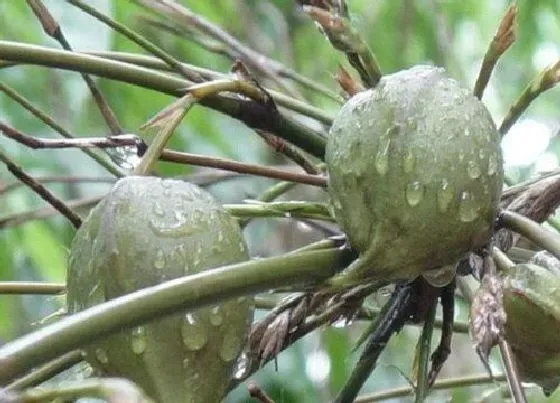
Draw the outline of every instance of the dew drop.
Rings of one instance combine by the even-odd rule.
[[[470,136],[471,132],[470,133],[470,129],[471,128],[467,127],[464,130],[464,136],[468,136],[466,137]]]
[[[478,206],[474,197],[470,192],[462,192],[461,196],[459,208],[459,216],[461,221],[466,222],[471,222],[475,220],[478,216]]]
[[[223,320],[223,316],[222,311],[220,306],[216,306],[211,310],[210,319],[210,323],[215,326],[218,326],[222,324]]]
[[[109,361],[108,356],[106,351],[100,348],[99,348],[95,350],[95,354],[98,361],[103,364],[107,364]]]
[[[185,358],[182,362],[182,365],[184,369],[188,369],[190,365],[190,361],[189,358]]]
[[[202,349],[206,345],[207,341],[207,337],[206,330],[203,324],[198,321],[196,317],[193,314],[189,313],[185,315],[185,319],[182,324],[181,329],[181,334],[183,342],[187,349],[193,351],[197,351]]]
[[[424,194],[424,187],[419,181],[415,181],[408,184],[405,192],[407,203],[412,207],[418,205],[422,199]]]
[[[479,164],[474,160],[470,160],[467,164],[467,172],[469,177],[473,179],[477,179],[481,174],[481,169]]]
[[[488,171],[487,171],[489,176],[495,175],[498,169],[498,159],[496,153],[492,153],[489,155],[488,162]]]
[[[410,173],[414,170],[416,159],[412,150],[407,150],[406,154],[405,154],[403,162],[404,172],[406,173]]]
[[[381,142],[375,161],[375,166],[378,173],[383,176],[388,172],[389,158],[390,139],[386,139]]]
[[[437,194],[437,201],[440,211],[445,212],[448,210],[450,204],[454,197],[454,186],[451,184],[444,178],[441,183],[440,187]]]
[[[234,374],[234,378],[239,380],[244,378],[246,374],[249,367],[249,357],[246,351],[243,351],[240,356],[236,363],[233,373]]]
[[[132,340],[131,344],[133,352],[139,355],[143,353],[146,349],[147,345],[146,330],[144,326],[138,326],[132,330]]]
[[[160,203],[156,202],[155,202],[153,206],[153,210],[154,214],[160,217],[163,217],[165,214],[165,212],[163,208]]]
[[[156,257],[155,257],[153,262],[154,268],[159,269],[163,269],[165,266],[165,259],[163,250],[159,249],[158,250],[156,253]]]
[[[232,333],[226,333],[222,341],[220,349],[219,354],[221,358],[224,362],[230,362],[234,360],[238,355],[242,347],[242,340],[236,333],[230,332]]]

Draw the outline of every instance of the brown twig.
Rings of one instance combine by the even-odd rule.
[[[52,193],[32,177],[28,175],[17,165],[9,159],[7,155],[0,151],[0,160],[7,166],[8,170],[22,182],[28,186],[44,200],[66,217],[72,224],[75,228],[79,228],[82,222],[80,217],[71,210],[69,206],[60,200]]]
[[[260,388],[256,381],[252,380],[248,382],[247,388],[251,397],[258,400],[259,402],[264,403],[274,403],[274,401],[267,395],[265,391]]]
[[[283,171],[266,166],[251,164],[237,162],[220,158],[187,153],[183,153],[169,150],[164,150],[159,158],[163,161],[210,167],[232,171],[240,173],[250,174],[278,179],[286,181],[302,183],[315,186],[326,187],[327,183],[325,176],[313,175]]]
[[[496,34],[492,40],[485,54],[474,88],[474,94],[477,98],[481,99],[484,91],[488,83],[493,70],[501,55],[505,53],[513,43],[515,40],[515,25],[518,9],[517,4],[515,3],[510,5],[502,19]]]
[[[0,91],[2,91],[34,116],[53,129],[63,137],[68,138],[73,138],[73,135],[59,124],[51,117],[36,107],[28,100],[19,94],[18,92],[1,82],[0,83]],[[84,153],[92,158],[100,165],[104,167],[107,171],[118,177],[126,176],[118,166],[102,156],[97,154],[95,151],[87,149],[81,149]]]
[[[138,136],[130,134],[104,137],[73,138],[61,139],[56,139],[38,138],[27,135],[3,122],[0,120],[0,130],[6,136],[28,147],[35,149],[81,148],[111,148],[127,146],[138,146],[144,143]]]
[[[41,0],[26,0],[35,15],[40,22],[46,34],[58,41],[64,50],[72,51],[72,47],[65,37],[59,24],[57,23],[52,15],[44,5]],[[86,73],[79,73],[87,85],[100,112],[110,130],[113,135],[118,135],[124,133],[115,114],[112,110],[107,101],[91,77]]]
[[[241,173],[273,178],[287,181],[307,184],[326,188],[326,177],[319,175],[313,175],[291,172],[262,165],[243,163],[221,158],[179,152],[165,149],[161,154],[160,161],[209,167]],[[66,148],[78,147],[83,148],[99,147],[104,148],[127,146],[136,146],[142,150],[145,145],[139,137],[130,134],[117,136],[67,139],[46,139],[33,137],[25,134],[0,121],[0,129],[5,135],[27,146],[35,149]]]

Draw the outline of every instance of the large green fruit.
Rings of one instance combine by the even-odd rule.
[[[68,309],[73,313],[119,296],[178,277],[249,259],[246,246],[237,222],[206,192],[194,185],[185,182],[151,177],[128,177],[118,181],[114,188],[93,210],[77,233],[71,248],[68,273]],[[85,347],[88,362],[105,375],[125,377],[134,381],[160,403],[193,402],[218,402],[224,396],[230,381],[232,370],[245,342],[253,311],[252,301],[246,297],[224,302],[217,306],[162,318],[130,330],[125,330]]]
[[[418,66],[383,78],[375,88],[358,93],[343,106],[330,130],[326,151],[326,159],[329,175],[329,189],[335,218],[362,259],[359,275],[388,279],[415,277],[423,271],[455,263],[466,251],[485,245],[490,238],[502,187],[503,176],[500,136],[490,115],[482,103],[454,80],[448,77],[443,69],[425,66]]]
[[[551,392],[560,384],[560,276],[542,267],[531,264],[522,264],[514,267],[503,274],[504,283],[503,292],[503,305],[506,313],[505,336],[515,354],[517,367],[524,380],[535,382],[542,386],[546,394]]]

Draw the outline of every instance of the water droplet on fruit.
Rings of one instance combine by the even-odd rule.
[[[469,128],[467,126],[464,130],[464,136],[468,136],[466,137],[470,136],[471,133]]]
[[[106,351],[100,348],[99,348],[95,350],[95,354],[98,361],[103,364],[107,364],[109,361],[108,356]]]
[[[424,187],[419,181],[415,181],[408,184],[405,193],[407,202],[411,207],[415,206],[422,200],[424,193]]]
[[[153,262],[154,268],[159,269],[163,269],[165,266],[165,259],[163,250],[159,249],[158,250],[156,253],[156,257],[155,257]]]
[[[459,208],[459,216],[461,221],[466,222],[471,222],[475,220],[478,216],[478,206],[476,201],[473,195],[469,192],[462,192],[461,196]]]
[[[163,208],[160,203],[156,202],[155,202],[153,206],[153,210],[154,214],[161,217],[164,216],[165,212]]]
[[[211,310],[210,319],[210,323],[215,326],[220,326],[223,321],[223,316],[222,311],[220,306],[216,306]]]
[[[138,326],[132,330],[132,335],[131,333],[132,340],[131,344],[133,352],[139,355],[143,353],[146,349],[147,343],[146,334],[146,330],[144,326]]]
[[[467,164],[467,172],[469,176],[473,179],[480,177],[481,173],[481,169],[478,163],[474,160],[470,160]]]
[[[185,315],[185,319],[182,324],[181,329],[181,334],[183,342],[187,349],[193,351],[197,351],[202,349],[206,345],[207,341],[207,337],[206,330],[203,324],[199,322],[193,314],[189,313]]]
[[[444,178],[441,183],[440,187],[437,194],[437,201],[439,209],[443,212],[447,211],[452,200],[453,200],[455,191],[453,185],[451,184]]]
[[[406,173],[411,173],[414,169],[415,164],[416,160],[414,153],[409,148],[406,153],[404,157],[403,164],[405,174]]]
[[[236,379],[243,379],[245,376],[249,367],[249,357],[246,351],[243,351],[240,356],[236,363],[236,365],[233,372],[235,380]]]
[[[238,355],[241,349],[242,345],[242,339],[234,332],[229,332],[224,335],[220,349],[219,354],[221,358],[224,362],[229,362],[235,359]]]
[[[390,139],[386,139],[380,142],[380,144],[376,158],[375,162],[375,166],[378,173],[383,176],[388,172],[389,157]]]
[[[497,153],[492,153],[489,155],[488,162],[488,175],[490,176],[495,175],[498,169],[498,158],[496,154]]]

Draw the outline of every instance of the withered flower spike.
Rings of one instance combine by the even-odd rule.
[[[346,69],[340,64],[339,64],[337,72],[334,78],[338,83],[344,93],[343,95],[345,99],[347,99],[364,90],[364,88],[359,82],[355,81]]]
[[[503,325],[506,319],[506,315],[502,303],[502,280],[496,273],[486,269],[487,273],[483,277],[481,286],[476,292],[473,298],[471,306],[470,333],[476,350],[487,370],[491,374],[488,362],[488,358],[491,350],[500,341],[503,336]]]

